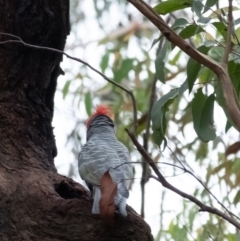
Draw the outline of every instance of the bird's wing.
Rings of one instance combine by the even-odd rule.
[[[127,152],[119,157],[118,153],[114,147],[109,145],[105,142],[97,143],[93,140],[88,141],[83,147],[82,151],[80,152],[78,160],[79,172],[82,179],[94,185],[100,185],[100,180],[103,175],[108,170],[114,182],[117,183],[121,182],[124,179],[129,179],[132,175],[132,171],[131,166],[123,163],[131,161]],[[128,185],[125,186],[128,188]]]

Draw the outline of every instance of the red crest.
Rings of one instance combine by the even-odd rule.
[[[91,115],[87,122],[87,128],[89,128],[89,126],[93,118],[99,115],[103,115],[107,116],[112,119],[113,119],[113,114],[110,107],[107,105],[97,105],[95,112]]]

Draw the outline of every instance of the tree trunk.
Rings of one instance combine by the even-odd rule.
[[[128,208],[129,214],[127,218],[115,216],[116,225],[110,229],[104,226],[99,216],[91,214],[92,201],[88,198],[88,192],[80,185],[72,180],[57,173],[54,164],[54,158],[57,154],[51,121],[53,116],[54,96],[58,75],[62,72],[59,66],[62,56],[45,50],[39,50],[26,47],[18,43],[0,44],[0,237],[0,241],[41,240],[47,241],[70,240],[77,240],[81,241],[90,240],[152,240],[150,229],[146,223],[130,208]],[[63,50],[66,38],[69,32],[69,2],[65,0],[44,0],[40,1],[22,0],[0,0],[0,32],[19,36],[26,42],[31,44],[50,47]],[[0,42],[10,40],[14,37],[0,35]]]

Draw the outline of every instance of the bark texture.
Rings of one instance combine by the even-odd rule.
[[[57,154],[51,121],[52,121],[54,104],[53,102],[57,78],[61,72],[59,65],[62,59],[62,55],[41,50],[31,49],[15,43],[7,43],[0,45],[0,237],[1,241],[39,240],[54,241],[67,240],[72,241],[77,240],[81,241],[94,240],[122,240],[126,241],[153,240],[149,227],[132,209],[128,207],[129,214],[127,218],[116,216],[116,225],[110,229],[104,226],[99,216],[91,214],[92,201],[88,198],[88,193],[82,186],[68,178],[58,174],[54,165],[54,158]],[[66,38],[69,33],[69,0],[0,0],[0,32],[13,34],[21,37],[25,42],[41,46],[45,46],[63,50]],[[0,35],[0,42],[14,38]]]

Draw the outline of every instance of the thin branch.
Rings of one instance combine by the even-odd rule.
[[[182,191],[178,189],[169,183],[160,172],[156,165],[152,159],[140,144],[133,133],[126,129],[127,132],[133,143],[136,147],[137,149],[149,164],[152,168],[157,176],[156,180],[158,180],[164,187],[189,200],[194,203],[200,208],[198,212],[208,212],[217,215],[221,217],[233,225],[237,228],[240,229],[240,223],[239,223],[233,218],[227,215],[221,211],[215,208],[206,205],[199,200],[193,196]]]
[[[218,199],[210,190],[203,182],[203,181],[192,172],[186,169],[183,164],[177,157],[173,152],[171,149],[171,148],[168,147],[168,148],[172,154],[175,159],[182,165],[182,168],[178,166],[175,166],[178,168],[184,171],[189,174],[196,179],[215,200],[223,209],[231,215],[240,220],[240,218],[233,213],[218,200]],[[166,162],[165,164],[167,164]]]
[[[223,63],[227,64],[229,55],[231,51],[231,38],[233,30],[233,18],[232,11],[233,9],[232,4],[232,0],[229,0],[229,4],[228,17],[228,22],[227,37],[226,46],[224,55],[223,59]]]
[[[29,44],[25,42],[19,37],[11,34],[5,33],[0,32],[0,35],[10,36],[19,39],[17,40],[9,40],[0,42],[0,45],[11,43],[16,43],[24,45],[26,47],[27,47],[40,50],[45,50],[60,54],[64,55],[65,56],[70,59],[74,60],[83,64],[88,67],[101,76],[107,81],[112,84],[116,86],[124,91],[128,94],[130,95],[132,101],[133,107],[133,118],[134,120],[133,125],[133,129],[134,133],[136,131],[137,123],[137,114],[136,101],[134,95],[132,91],[127,89],[121,85],[110,79],[105,75],[96,69],[88,63],[84,61],[79,58],[74,57],[68,54],[63,51],[56,49],[48,47],[37,46],[35,45]]]
[[[209,231],[207,229],[207,233],[210,239],[214,241],[215,240],[211,235]]]
[[[183,224],[178,216],[176,216],[178,220],[180,223],[191,237],[194,241],[196,241],[196,240],[186,226],[186,225]]]
[[[2,33],[0,32],[1,35],[3,35],[15,38],[23,42],[23,40],[19,37],[18,36],[7,33]]]
[[[163,208],[166,191],[164,188],[164,190],[162,190],[161,202],[159,203],[161,203],[160,206],[160,235],[159,235],[161,238],[161,234],[163,229],[163,225],[164,211],[164,206]]]
[[[174,153],[172,153],[174,156],[179,162],[182,166],[178,166],[178,165],[166,162],[157,162],[157,163],[166,165],[174,167],[179,169],[183,171],[183,173],[177,174],[179,175],[183,175],[181,174],[187,173],[189,174],[197,180],[207,191],[217,202],[223,208],[224,208],[226,212],[228,212],[231,216],[235,217],[235,218],[240,220],[240,218],[233,213],[218,200],[217,198],[210,190],[202,181],[201,179],[196,176],[193,172],[186,169],[182,163],[176,156]],[[127,164],[140,164],[143,162],[139,162],[135,161],[137,162],[125,162],[120,164],[115,167],[111,168],[113,169],[116,169],[121,166]],[[155,179],[155,177],[151,175],[150,176],[150,177]],[[165,176],[165,178],[169,177],[171,176]],[[168,147],[170,149],[171,153],[173,151]],[[174,177],[177,176],[177,175],[174,175]],[[145,176],[144,178],[146,178]]]

